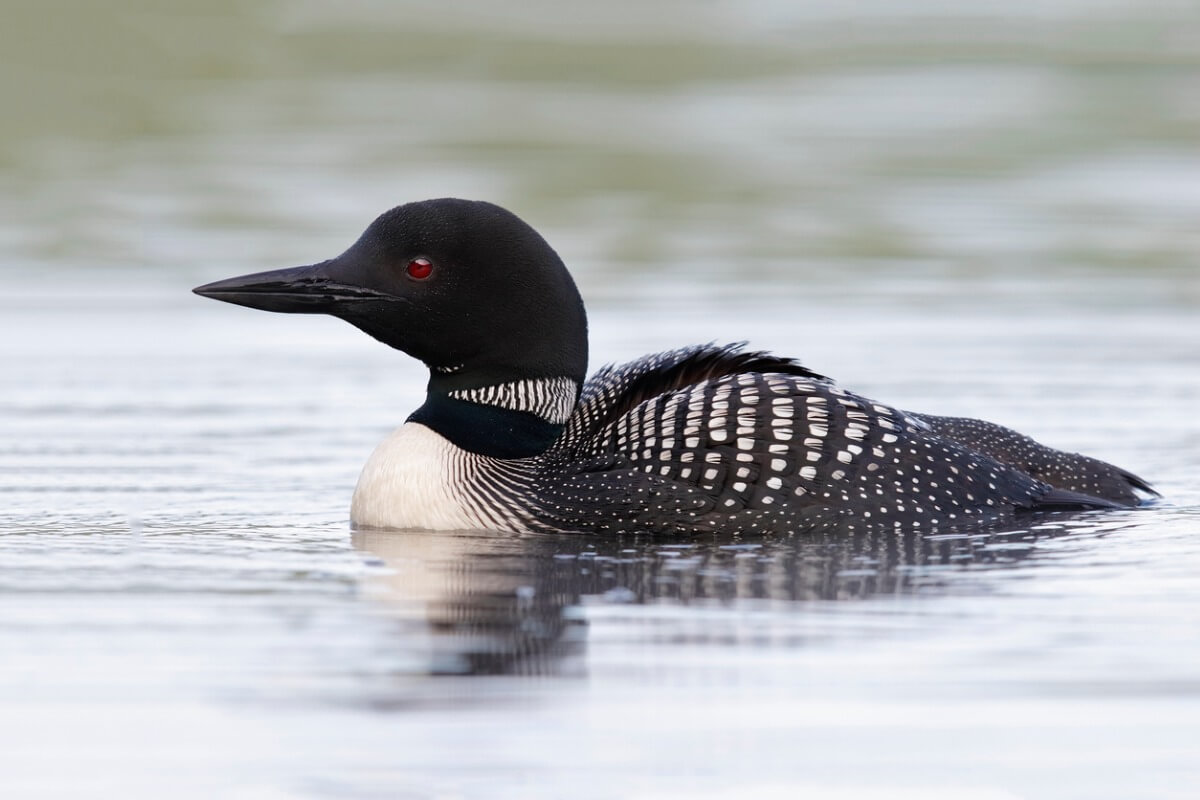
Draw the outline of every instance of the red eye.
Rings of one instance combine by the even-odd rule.
[[[413,278],[419,280],[423,280],[429,277],[432,273],[433,269],[433,265],[431,261],[422,257],[411,260],[408,264],[406,270],[408,275]]]

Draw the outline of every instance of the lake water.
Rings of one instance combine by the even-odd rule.
[[[1200,162],[1195,147],[1200,30],[1194,10],[1176,2],[1011,3],[1002,14],[918,1],[899,14],[887,3],[617,3],[568,13],[556,4],[314,4],[292,0],[252,7],[230,3],[18,5],[8,14],[0,153],[0,654],[0,787],[5,797],[456,798],[791,798],[818,791],[849,798],[1194,798],[1200,783]],[[1122,465],[1155,483],[1165,498],[1142,510],[1031,518],[1016,528],[958,533],[668,539],[349,531],[346,512],[357,472],[375,444],[421,401],[422,368],[334,319],[266,315],[193,297],[190,287],[223,276],[320,260],[340,252],[380,210],[440,194],[490,199],[517,211],[547,236],[574,271],[590,309],[593,366],[691,342],[743,340],[793,356],[855,390],[912,410],[983,417]]]

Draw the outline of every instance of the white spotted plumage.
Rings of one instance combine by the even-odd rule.
[[[987,455],[986,449],[1022,443],[1026,460],[1078,465],[1083,457],[1059,453],[990,423],[914,415],[851,394],[824,378],[796,368],[793,374],[754,370],[754,356],[730,348],[705,347],[664,353],[600,372],[585,384],[558,440],[543,454],[521,459],[494,459],[463,451],[424,426],[407,424],[381,445],[364,469],[353,503],[352,520],[361,527],[490,528],[520,531],[552,530],[607,531],[803,530],[830,524],[848,528],[871,524],[933,526],[985,519],[1032,504],[1050,487],[1024,470]],[[565,379],[506,383],[455,395],[461,399],[543,414],[555,413],[552,398],[576,394]],[[750,367],[690,380],[656,382],[658,376],[705,359]],[[1116,469],[1088,459],[1096,483]],[[960,440],[973,437],[985,445],[979,453]]]

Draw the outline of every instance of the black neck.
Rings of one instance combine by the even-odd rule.
[[[464,450],[481,455],[504,459],[524,458],[541,454],[557,439],[564,426],[551,423],[534,414],[457,399],[440,392],[430,391],[424,404],[409,417],[408,421],[423,424]]]

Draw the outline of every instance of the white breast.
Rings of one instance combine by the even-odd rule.
[[[478,457],[460,449],[426,426],[409,422],[397,429],[377,447],[362,470],[351,504],[351,522],[358,528],[420,528],[437,530],[490,528],[495,526],[472,507],[467,489],[476,472]]]

